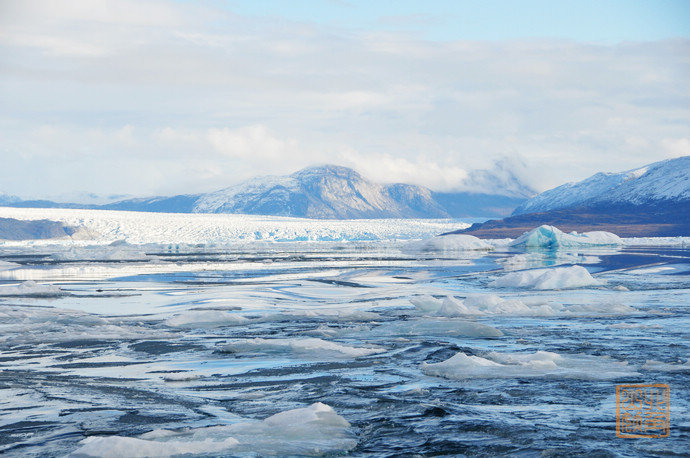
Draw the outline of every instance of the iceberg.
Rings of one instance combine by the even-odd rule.
[[[512,272],[489,283],[489,286],[498,287],[510,287],[529,288],[537,290],[544,290],[567,289],[594,286],[599,286],[604,283],[592,277],[583,266],[575,266],[528,270],[524,271]]]
[[[512,242],[510,246],[519,246],[528,248],[535,248],[552,249],[576,247],[591,246],[602,246],[621,245],[624,243],[622,239],[613,233],[602,231],[587,232],[580,234],[575,232],[569,233],[565,233],[553,226],[543,225],[524,234]]]

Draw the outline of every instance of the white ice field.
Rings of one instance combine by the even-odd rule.
[[[0,454],[11,456],[237,456],[349,454],[356,456],[409,454],[464,455],[618,454],[627,456],[686,453],[690,422],[688,386],[690,343],[690,238],[622,239],[610,234],[565,234],[544,226],[517,240],[481,240],[468,236],[433,236],[466,226],[463,222],[443,220],[381,220],[325,221],[238,215],[162,214],[87,210],[0,208],[0,217],[53,220],[84,228],[74,239],[0,242]],[[671,436],[663,441],[623,441],[615,437],[615,387],[616,383],[667,383],[671,388]]]

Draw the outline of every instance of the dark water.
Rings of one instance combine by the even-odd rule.
[[[568,254],[540,253],[524,267],[542,267],[581,260],[604,285],[567,290],[535,290],[491,287],[490,281],[505,274],[503,260],[520,253],[499,250],[491,253],[410,253],[380,244],[304,244],[288,251],[274,250],[185,248],[180,251],[147,248],[148,260],[99,259],[56,261],[50,252],[21,253],[7,249],[0,258],[23,265],[4,274],[7,286],[23,279],[60,286],[61,292],[34,291],[0,298],[0,452],[10,456],[62,456],[72,453],[86,437],[97,436],[135,437],[153,430],[224,425],[247,419],[261,420],[276,413],[322,401],[350,423],[356,447],[341,452],[358,456],[438,455],[510,456],[612,456],[687,455],[690,429],[688,351],[690,347],[690,250],[677,248],[632,248]],[[616,438],[616,383],[666,383],[671,389],[670,437],[653,439]],[[424,364],[440,363],[459,353],[491,360],[491,352],[532,355],[539,350],[569,357],[580,367],[543,372],[531,366],[513,366],[503,375],[452,378],[435,376],[422,370]],[[464,297],[476,293],[492,294],[530,304],[539,302],[562,308],[560,313],[536,316],[514,313],[474,315],[457,318],[423,315],[408,300],[419,295]],[[459,321],[482,324],[502,331],[502,336],[485,337],[447,331]],[[289,344],[317,338],[306,348]],[[581,305],[596,305],[596,311],[580,311]],[[249,447],[236,454],[264,453]],[[280,437],[274,437],[274,450],[280,454]],[[367,355],[356,354],[362,348],[377,350]],[[340,345],[334,349],[322,345],[324,341]],[[608,304],[623,304],[624,313]],[[615,364],[627,361],[624,371]]]

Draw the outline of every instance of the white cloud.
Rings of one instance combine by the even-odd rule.
[[[242,17],[206,4],[154,1],[71,0],[66,2],[29,0],[1,3],[0,44],[3,50],[0,84],[0,135],[3,139],[1,180],[7,191],[22,195],[40,188],[45,194],[78,190],[133,193],[192,192],[228,186],[255,174],[287,173],[313,163],[337,162],[355,167],[376,181],[407,181],[438,189],[466,189],[472,169],[487,169],[503,157],[519,157],[526,165],[520,176],[538,191],[603,170],[621,170],[690,152],[687,135],[690,118],[690,40],[610,45],[538,40],[515,42],[429,42],[404,33],[366,33],[261,17]],[[40,159],[44,164],[27,163],[27,158]],[[111,163],[118,167],[102,172]]]

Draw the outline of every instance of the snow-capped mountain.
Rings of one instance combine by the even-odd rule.
[[[528,200],[516,208],[512,215],[543,212],[574,207],[588,207],[664,205],[690,201],[690,155],[654,163],[643,167],[619,173],[598,173],[589,178],[577,183],[568,183],[542,193]]]
[[[368,181],[355,171],[344,167],[327,165],[325,166],[306,168],[288,176],[274,176],[253,179],[244,183],[199,197],[191,211],[198,213],[237,213],[294,216],[325,219],[430,217],[449,217],[448,213],[432,199],[431,190],[418,186],[404,184],[382,185]]]
[[[134,198],[104,204],[90,203],[62,203],[44,200],[23,201],[19,199],[0,203],[6,206],[44,208],[81,208],[174,213],[228,213],[300,217],[324,219],[395,218],[500,217],[506,216],[524,200],[525,187],[517,186],[518,191],[514,191],[516,180],[514,176],[501,176],[498,184],[490,179],[490,174],[480,174],[485,184],[493,183],[494,193],[456,192],[434,192],[425,187],[403,183],[382,184],[369,181],[354,170],[342,166],[325,165],[307,168],[286,176],[272,176],[255,178],[225,189],[205,194],[196,194]],[[499,185],[505,181],[510,183],[510,189],[505,189]]]

